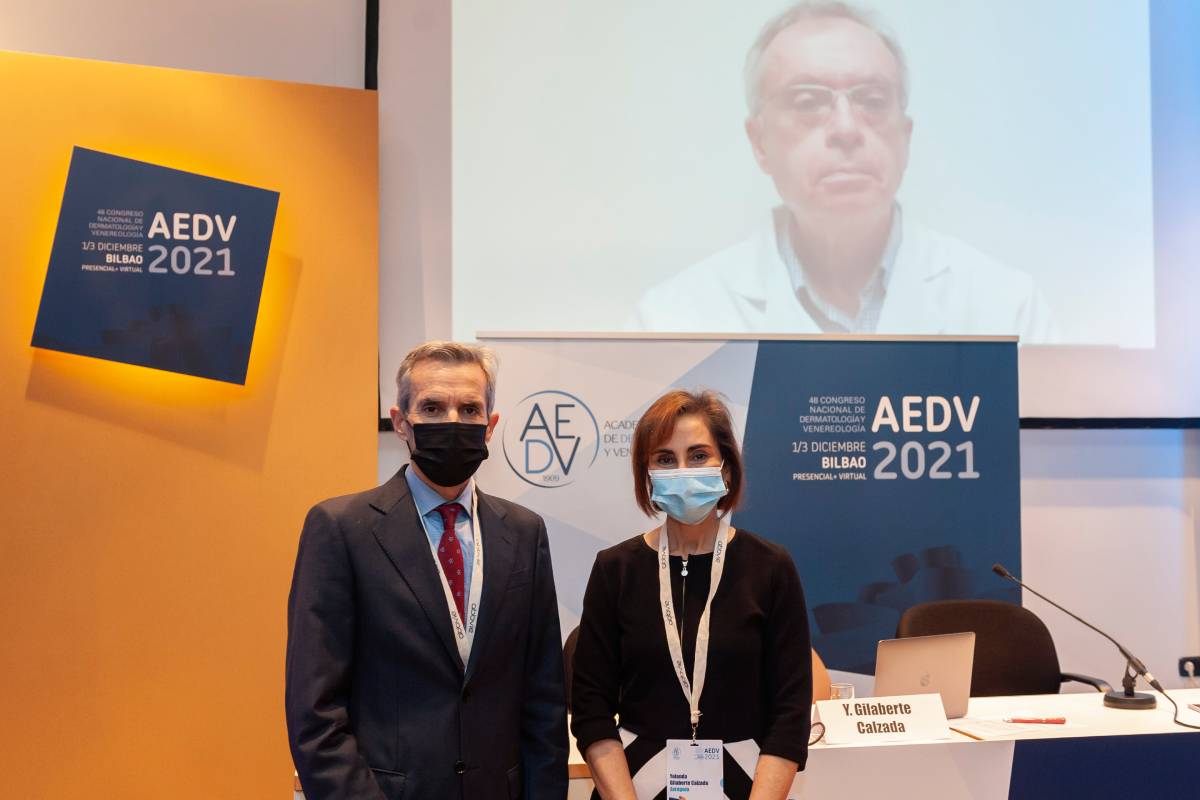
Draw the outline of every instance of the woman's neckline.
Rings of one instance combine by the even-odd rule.
[[[647,536],[659,529],[655,529],[638,536],[646,548],[655,553],[659,552],[657,546],[652,545],[647,540]],[[731,543],[738,538],[739,531],[731,526],[730,531],[729,542]],[[688,558],[696,556],[711,556],[713,552],[711,549],[706,552],[689,554]],[[674,555],[670,555],[671,558],[682,558],[682,556]]]

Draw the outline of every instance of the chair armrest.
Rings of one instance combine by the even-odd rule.
[[[1112,687],[1105,680],[1085,675],[1065,672],[1061,674],[1061,682],[1072,681],[1080,682],[1090,685],[1099,692],[1108,692],[1112,691]]]

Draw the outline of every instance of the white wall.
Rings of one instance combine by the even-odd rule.
[[[1166,687],[1184,685],[1176,667],[1180,655],[1200,655],[1200,431],[1080,430],[1028,430],[1022,432],[1022,578],[1032,586],[1101,628],[1139,656]],[[1053,634],[1063,670],[1093,675],[1118,686],[1124,664],[1121,655],[1105,640],[1029,594],[1024,604],[1038,613]],[[407,459],[407,451],[394,434],[380,434],[379,480],[387,480]],[[569,540],[552,542],[554,559],[592,559],[595,553],[576,551]]]
[[[379,25],[380,259],[380,365],[398,365],[406,352],[421,341],[451,338],[451,204],[452,184],[451,153],[451,0],[409,0],[381,4]],[[395,366],[380,367],[381,416],[386,416]]]
[[[1149,669],[1167,686],[1182,686],[1177,661],[1182,656],[1200,654],[1200,431],[1125,431],[1024,431],[1022,437],[1023,577],[1029,584],[1112,635],[1146,662]],[[1123,659],[1105,640],[1028,594],[1025,604],[1040,615],[1053,633],[1064,670],[1096,675],[1117,683]]]
[[[365,40],[365,0],[112,0],[99,3],[81,0],[42,0],[26,3],[6,2],[0,23],[0,49],[206,71],[355,88],[363,88]]]

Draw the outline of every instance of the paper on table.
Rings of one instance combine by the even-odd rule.
[[[973,718],[965,717],[950,721],[949,725],[951,729],[977,740],[982,740],[1042,729],[1047,726],[1035,724],[1008,723],[1001,720]]]

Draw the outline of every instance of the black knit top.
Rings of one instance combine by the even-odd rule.
[[[806,761],[812,687],[810,644],[807,613],[799,578],[789,553],[783,548],[740,529],[729,544],[721,583],[712,605],[707,676],[700,702],[699,738],[730,742],[753,738],[764,753],[795,761],[803,768]],[[597,740],[618,738],[616,716],[623,728],[655,742],[690,737],[689,707],[671,665],[659,604],[657,554],[640,535],[598,553],[586,590],[573,670],[572,699],[572,729],[581,753]],[[670,557],[674,603],[681,619],[683,654],[691,678],[699,621],[710,586],[712,554],[690,556],[687,578],[681,577],[681,557]]]

